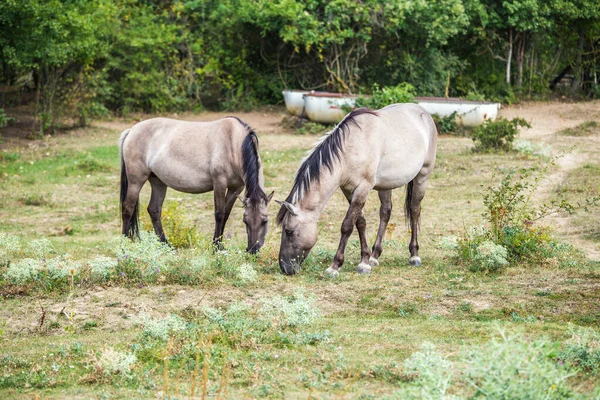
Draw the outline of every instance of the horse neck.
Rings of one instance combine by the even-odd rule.
[[[341,167],[337,164],[332,173],[324,167],[324,169],[318,184],[311,185],[310,189],[303,197],[299,205],[302,211],[312,215],[317,220],[328,202],[328,201],[340,186]]]

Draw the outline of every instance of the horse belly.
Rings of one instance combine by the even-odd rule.
[[[160,165],[156,165],[151,169],[156,176],[165,184],[171,188],[181,192],[192,193],[205,193],[213,190],[213,179],[209,172],[197,167],[192,167],[176,162],[171,161],[170,163],[163,163]]]
[[[402,186],[413,180],[415,176],[419,173],[423,165],[423,157],[406,156],[408,157],[386,157],[381,160],[378,167],[376,177],[375,190],[391,190]]]

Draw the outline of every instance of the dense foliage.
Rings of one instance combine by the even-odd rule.
[[[0,107],[5,108],[24,103],[35,104],[41,131],[51,129],[63,115],[76,116],[79,124],[110,110],[125,113],[135,110],[154,112],[212,106],[231,109],[281,101],[281,88],[323,89],[354,93],[367,92],[376,83],[382,87],[407,82],[414,86],[418,95],[444,95],[512,101],[518,97],[545,97],[552,88],[576,95],[599,96],[600,90],[597,81],[600,32],[600,3],[594,0],[444,0],[440,1],[324,0],[149,0],[138,2],[131,0],[4,0],[0,5]]]

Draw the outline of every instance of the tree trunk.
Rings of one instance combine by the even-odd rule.
[[[574,77],[575,79],[572,86],[572,92],[577,93],[581,88],[583,81],[583,72],[584,74],[583,61],[584,45],[585,33],[584,29],[581,25],[579,29],[578,51],[576,60],[576,64],[574,68]]]
[[[523,81],[523,69],[525,56],[526,39],[527,35],[524,31],[519,34],[520,37],[518,49],[516,57],[517,57],[518,71],[518,87],[521,88]]]
[[[507,57],[506,62],[506,84],[510,86],[511,82],[511,64],[513,48],[513,32],[511,28],[509,31],[509,45]]]

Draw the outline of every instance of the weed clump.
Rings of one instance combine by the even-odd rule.
[[[563,362],[575,367],[577,367],[589,372],[596,374],[600,371],[600,332],[590,328],[576,327],[570,326],[570,331],[571,337],[567,340],[558,354],[557,358]]]
[[[0,233],[0,266],[7,265],[10,261],[13,256],[21,249],[21,246],[19,238],[15,236],[8,235],[4,233]]]
[[[273,320],[277,325],[282,326],[294,327],[312,324],[316,318],[320,315],[318,309],[313,306],[314,298],[305,296],[303,291],[299,290],[292,296],[286,297],[280,296],[276,296],[269,298],[262,299],[262,304],[261,313],[265,318]]]
[[[448,398],[446,393],[452,381],[452,363],[440,354],[432,343],[427,342],[422,345],[422,350],[412,354],[409,358],[405,360],[403,372],[405,379],[409,381],[411,385],[407,387],[403,397],[433,399]]]
[[[17,285],[23,285],[30,282],[36,275],[39,268],[39,263],[37,260],[29,258],[25,258],[16,263],[10,265],[7,270],[5,274],[5,278],[10,282]]]
[[[129,352],[124,352],[118,351],[111,347],[108,347],[102,351],[98,362],[104,373],[104,374],[109,375],[119,374],[127,376],[131,374],[133,367],[137,361],[136,355]]]
[[[172,314],[166,317],[158,319],[152,318],[146,315],[142,316],[139,321],[143,328],[143,336],[151,338],[163,340],[164,341],[168,340],[170,335],[179,332],[185,331],[186,327],[186,323],[184,319],[176,315]]]
[[[56,250],[53,244],[49,240],[45,238],[33,240],[29,243],[29,248],[30,250],[36,258],[41,258],[53,253],[56,253]]]
[[[117,259],[103,256],[99,256],[89,262],[90,269],[91,275],[93,280],[101,282],[108,281],[115,273],[118,263]]]
[[[464,373],[466,381],[476,392],[473,397],[481,396],[485,398],[506,399],[513,399],[522,398],[527,394],[531,395],[535,394],[535,398],[558,399],[574,397],[575,393],[567,386],[567,380],[573,373],[555,362],[556,346],[552,343],[542,339],[530,343],[501,333],[501,339],[493,339],[483,347],[470,349],[464,358],[467,367]]]

